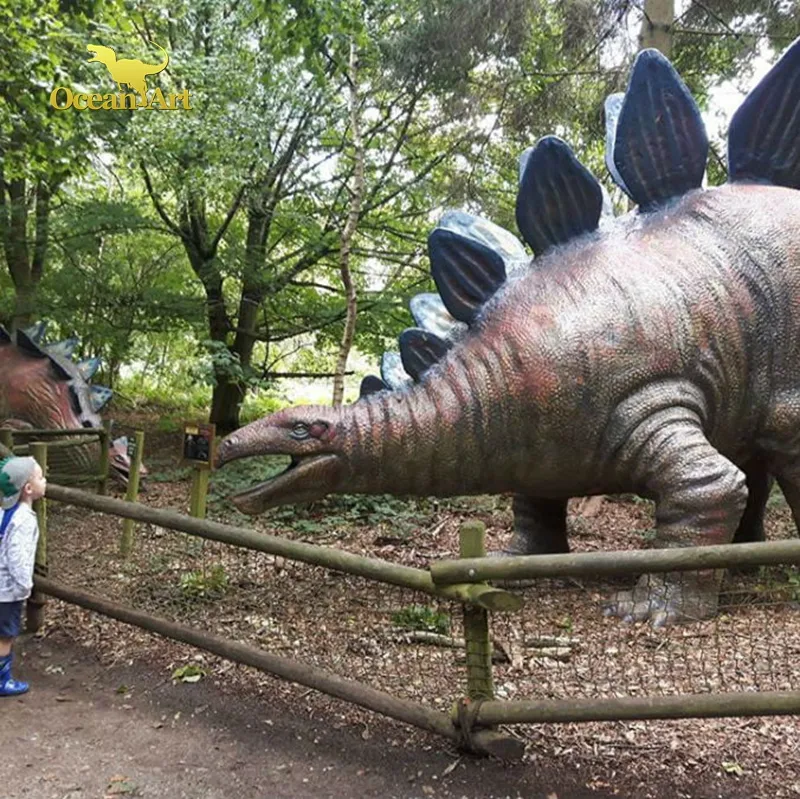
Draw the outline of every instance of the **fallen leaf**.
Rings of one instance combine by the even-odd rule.
[[[133,796],[138,794],[138,786],[126,777],[122,776],[116,776],[111,778],[106,789],[106,799],[110,797],[125,796]]]
[[[460,762],[461,758],[458,758],[452,762],[446,767],[442,773],[442,776],[446,776],[453,772]]]
[[[724,772],[728,774],[733,774],[737,776],[741,776],[744,774],[744,770],[741,765],[734,761],[722,761],[721,767]]]

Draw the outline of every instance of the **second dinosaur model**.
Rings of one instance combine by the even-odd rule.
[[[112,390],[103,386],[93,385],[89,382],[101,364],[98,358],[88,358],[75,363],[71,357],[78,343],[75,337],[47,345],[41,343],[46,324],[40,323],[31,328],[10,334],[0,325],[0,426],[23,432],[30,429],[56,429],[98,428],[103,424],[99,412],[112,397]],[[96,474],[99,468],[100,450],[97,440],[62,449],[51,449],[48,462],[52,469],[70,474]],[[109,455],[109,463],[116,477],[127,483],[130,467],[125,438],[119,438],[111,444]]]

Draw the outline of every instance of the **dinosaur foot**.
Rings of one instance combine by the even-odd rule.
[[[719,578],[715,573],[704,572],[700,574],[679,573],[642,575],[632,591],[622,591],[604,605],[604,615],[620,617],[624,622],[649,621],[653,627],[662,627],[677,623],[687,623],[715,617],[718,608]]]

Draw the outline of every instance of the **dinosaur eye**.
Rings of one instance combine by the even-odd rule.
[[[297,440],[303,440],[309,438],[309,430],[307,424],[300,422],[298,422],[293,425],[291,432],[291,436]]]

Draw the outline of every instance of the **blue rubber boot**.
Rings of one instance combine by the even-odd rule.
[[[26,693],[29,689],[29,684],[25,682],[14,680],[11,675],[11,668],[13,655],[9,655],[0,659],[0,697],[7,696],[17,696]]]

